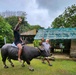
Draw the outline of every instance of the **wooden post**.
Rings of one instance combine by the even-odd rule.
[[[6,37],[4,37],[4,44],[6,44]]]

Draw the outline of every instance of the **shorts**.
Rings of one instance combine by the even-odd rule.
[[[17,44],[22,44],[22,42],[20,41],[16,42],[14,42],[17,47]]]

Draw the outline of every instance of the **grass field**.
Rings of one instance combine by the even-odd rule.
[[[16,67],[11,67],[8,61],[7,60],[7,65],[10,67],[8,69],[4,69],[3,66],[3,64],[1,60],[1,55],[0,58],[0,75],[76,75],[76,61],[65,60],[61,60],[49,61],[51,62],[53,66],[48,66],[47,61],[46,64],[42,64],[41,60],[39,59],[34,59],[31,61],[31,65],[32,65],[34,69],[33,73],[32,71],[29,71],[28,66],[25,62],[25,67],[21,67],[21,63],[17,61],[12,60],[14,61],[13,62],[15,66]]]
[[[25,62],[25,67],[21,67],[21,63],[17,61],[12,60],[15,66],[16,67],[11,67],[10,63],[7,61],[6,61],[8,66],[10,67],[7,69],[4,68],[3,65],[1,58],[1,54],[0,57],[0,75],[76,75],[76,61],[64,60],[57,59],[54,61],[50,61],[53,66],[48,66],[48,65],[47,61],[46,64],[42,64],[41,60],[39,59],[34,59],[31,61],[31,65],[32,65],[34,69],[33,73],[32,71],[29,71],[28,66]]]

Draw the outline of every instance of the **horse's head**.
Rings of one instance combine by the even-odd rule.
[[[39,51],[41,56],[47,57],[47,51],[46,53],[45,49],[38,48],[38,52]]]

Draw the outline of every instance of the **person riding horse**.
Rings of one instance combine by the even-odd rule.
[[[18,52],[18,61],[22,62],[21,61],[20,56],[21,56],[22,50],[22,46],[21,42],[22,44],[22,39],[21,39],[19,31],[22,20],[19,16],[18,21],[18,22],[14,29],[14,43],[18,48],[19,49]]]

